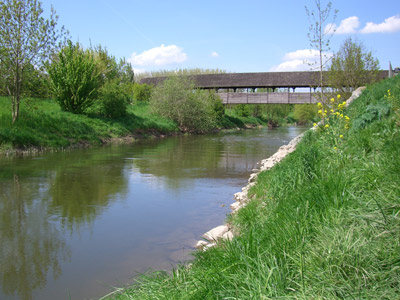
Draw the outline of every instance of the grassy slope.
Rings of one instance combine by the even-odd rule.
[[[20,119],[15,125],[11,125],[11,101],[5,97],[0,97],[0,151],[9,150],[17,148],[22,149],[28,149],[32,147],[41,148],[57,148],[68,147],[83,144],[99,145],[109,138],[123,137],[134,134],[149,134],[151,135],[175,133],[179,131],[177,126],[172,122],[155,115],[151,114],[147,104],[140,104],[129,107],[127,116],[120,119],[110,119],[77,115],[61,111],[59,107],[54,101],[48,100],[26,100],[22,102]],[[253,124],[258,124],[259,120],[252,118],[239,118],[231,116],[227,116],[221,123],[221,127],[225,128],[244,127],[246,123]]]
[[[112,296],[116,299],[321,299],[399,299],[400,291],[400,122],[400,76],[369,87],[346,111],[351,120],[350,127],[339,144],[335,144],[326,131],[308,132],[296,150],[277,166],[259,175],[257,184],[250,192],[254,200],[230,220],[239,228],[241,236],[205,252],[197,252],[190,268],[179,266],[170,277],[162,272],[142,276],[137,282],[141,283]],[[385,99],[388,88],[396,100]],[[330,130],[341,132],[333,122]]]

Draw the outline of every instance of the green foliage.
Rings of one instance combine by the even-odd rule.
[[[267,121],[270,127],[273,127],[278,126],[286,122],[288,117],[290,113],[293,109],[293,105],[281,104],[267,104],[269,105],[265,105],[263,115],[264,117]]]
[[[100,73],[95,60],[91,52],[87,50],[83,50],[78,43],[74,45],[71,41],[68,41],[68,45],[63,48],[59,53],[56,59],[47,67],[51,82],[51,88],[56,100],[63,110],[75,113],[83,113],[88,107],[92,105],[98,93],[102,80]]]
[[[2,89],[7,91],[12,98],[12,120],[13,124],[18,118],[19,114],[20,100],[27,85],[26,82],[30,80],[30,76],[26,76],[28,71],[33,66],[38,67],[42,66],[49,57],[53,54],[58,42],[65,34],[63,29],[57,31],[57,17],[53,8],[48,19],[42,17],[43,11],[41,1],[31,0],[5,0],[0,2],[0,50],[1,54],[0,65],[0,82],[3,86]]]
[[[107,49],[105,49],[100,45],[90,50],[93,56],[98,69],[101,75],[102,83],[103,84],[109,81],[117,80],[121,83],[126,84],[134,84],[134,73],[131,64],[122,59],[118,62],[115,57],[108,53]]]
[[[355,119],[353,124],[353,128],[358,130],[359,129],[364,128],[369,124],[376,120],[379,120],[388,115],[390,111],[390,104],[388,103],[381,103],[373,105],[373,104],[367,106],[365,113],[362,114]]]
[[[147,84],[141,84],[135,83],[133,87],[133,96],[135,100],[140,101],[144,101],[149,102],[151,97],[152,90],[152,86],[151,86]]]
[[[251,114],[251,106],[246,104],[236,104],[238,105],[234,105],[233,109],[236,115],[240,117],[249,117]]]
[[[350,96],[352,91],[353,91],[359,87],[376,82],[378,78],[379,64],[378,59],[374,58],[371,52],[366,50],[364,44],[350,37],[345,40],[340,49],[333,57],[331,63],[328,75],[329,81],[332,86],[345,97]]]
[[[216,126],[216,114],[214,110],[214,104],[212,100],[209,96],[209,92],[204,90],[195,90],[194,85],[187,77],[177,76],[172,76],[159,85],[154,88],[150,101],[153,112],[171,120],[178,124],[178,125],[182,131],[197,132],[205,132],[214,129]]]
[[[299,124],[308,124],[306,123],[312,122],[317,115],[317,106],[313,104],[299,104],[294,106],[293,117],[294,115],[295,121],[296,119]]]
[[[100,105],[100,113],[104,116],[110,118],[118,118],[126,115],[127,111],[127,107],[130,101],[129,95],[127,94],[126,90],[123,85],[119,84],[116,80],[110,81],[104,84],[100,90],[99,97],[98,101]]]
[[[225,114],[225,108],[219,96],[215,92],[211,91],[210,92],[209,96],[211,101],[213,105],[213,110],[214,110],[217,121],[219,122],[224,118]]]

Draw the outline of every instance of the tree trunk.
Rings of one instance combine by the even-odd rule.
[[[14,124],[17,120],[19,116],[19,112],[20,98],[20,94],[13,96],[12,101],[12,124]]]

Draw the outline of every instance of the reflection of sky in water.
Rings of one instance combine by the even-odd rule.
[[[141,141],[132,145],[113,146],[96,149],[71,151],[67,153],[56,153],[30,158],[1,160],[0,177],[0,236],[2,244],[0,252],[0,264],[2,272],[0,299],[68,299],[68,293],[75,299],[99,297],[111,290],[111,286],[122,286],[138,272],[144,272],[150,268],[159,269],[169,269],[177,262],[188,258],[193,246],[205,231],[223,223],[233,200],[233,194],[246,184],[251,169],[256,167],[257,162],[273,154],[280,146],[299,134],[304,129],[287,127],[274,130],[254,130],[202,136],[188,136]]]

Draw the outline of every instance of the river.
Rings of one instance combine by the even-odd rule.
[[[306,129],[301,127],[283,127],[276,129],[257,129],[196,136],[183,136],[139,141],[129,145],[114,145],[92,149],[84,149],[25,157],[0,158],[0,300],[13,300],[96,299],[130,282],[137,274],[152,270],[164,269],[169,270],[178,263],[190,259],[190,252],[203,233],[216,226],[223,224],[233,198],[233,194],[246,185],[249,175],[257,162],[273,154],[276,150]]]

